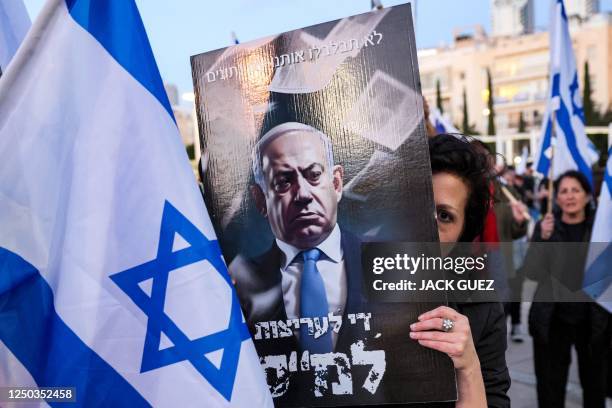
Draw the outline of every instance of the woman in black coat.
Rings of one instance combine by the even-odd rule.
[[[412,325],[410,337],[424,346],[446,353],[453,361],[456,372],[459,397],[455,406],[472,408],[487,407],[509,407],[510,403],[507,392],[511,383],[505,359],[506,341],[506,323],[501,303],[453,303],[425,313]],[[429,148],[433,179],[433,189],[440,242],[450,243],[459,242],[472,242],[482,231],[491,201],[489,185],[488,157],[477,150],[468,140],[452,135],[439,135],[430,139]],[[441,327],[444,318],[454,321],[454,327],[446,334]]]
[[[607,359],[610,343],[610,314],[580,292],[584,275],[584,269],[593,222],[591,207],[591,186],[583,173],[568,170],[555,181],[555,201],[560,210],[555,215],[548,213],[536,226],[523,268],[526,276],[539,283],[529,315],[529,331],[533,338],[534,360],[539,407],[563,407],[571,355],[571,346],[575,347],[578,357],[579,375],[583,390],[584,407],[605,408]],[[547,242],[558,244],[554,245],[540,244]]]

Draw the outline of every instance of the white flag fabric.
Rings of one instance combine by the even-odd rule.
[[[543,175],[548,176],[551,162],[552,127],[551,110],[556,109],[555,123],[556,144],[554,148],[554,155],[552,172],[554,179],[565,171],[575,169],[583,173],[593,185],[591,166],[598,158],[598,152],[586,135],[584,114],[578,81],[578,74],[563,0],[551,0],[550,31],[550,56],[549,99],[542,127],[542,133],[538,151],[536,170]]]
[[[37,386],[75,387],[77,406],[242,407],[272,406],[272,399],[202,199],[187,158],[149,43],[134,0],[49,0],[0,81],[0,357],[0,386]]]
[[[527,146],[523,146],[521,156],[521,160],[519,164],[516,168],[516,174],[520,175],[524,175],[526,173],[528,157],[529,155]]]
[[[448,118],[443,115],[437,107],[435,107],[430,110],[429,120],[431,124],[436,130],[438,134],[444,133],[457,134],[461,133],[451,122]]]
[[[0,0],[0,73],[4,72],[30,27],[31,23],[25,6],[22,0]]]
[[[612,262],[612,159],[609,158],[612,153],[612,146],[608,151],[608,159],[600,194],[597,211],[594,221],[592,234],[583,287],[586,292],[603,306],[610,312],[612,312],[612,272],[611,268]]]

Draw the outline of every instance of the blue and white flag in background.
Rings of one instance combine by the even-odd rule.
[[[31,23],[25,6],[22,0],[0,0],[0,74],[5,71],[8,65],[18,48],[30,27]]]
[[[451,122],[448,118],[443,115],[437,107],[435,107],[430,109],[429,120],[431,124],[436,130],[438,134],[444,133],[448,133],[452,134],[457,133],[457,134],[461,133]]]
[[[524,175],[526,173],[529,154],[529,152],[527,146],[523,146],[521,156],[521,160],[517,167],[516,168],[516,174],[520,175]]]
[[[134,0],[49,0],[0,81],[0,380],[0,386],[49,386],[76,387],[77,406],[139,406],[182,407],[273,406],[265,379],[184,148],[144,28]]]
[[[609,158],[612,153],[612,146],[608,151],[608,158],[600,195],[592,233],[583,286],[584,290],[610,312],[612,312],[612,271],[609,269],[612,264],[612,159]]]
[[[548,177],[551,160],[551,145],[554,145],[553,178],[568,170],[575,169],[585,174],[593,185],[591,166],[599,157],[597,151],[586,135],[584,114],[578,80],[578,74],[563,0],[551,0],[550,37],[550,58],[549,97],[548,104],[543,123],[541,139],[537,156],[536,171]],[[552,127],[551,112],[556,109],[555,124],[556,144],[552,140]]]

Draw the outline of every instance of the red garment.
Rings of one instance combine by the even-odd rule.
[[[492,207],[488,211],[485,220],[485,225],[481,234],[480,237],[481,242],[499,242],[499,237],[497,229],[497,225],[496,216],[494,211]]]
[[[497,227],[497,222],[495,213],[493,207],[493,200],[491,200],[490,207],[487,213],[485,220],[485,224],[482,232],[479,237],[475,238],[475,242],[483,242],[494,243],[499,242],[499,237]],[[490,190],[491,196],[494,196],[494,184],[490,182]]]

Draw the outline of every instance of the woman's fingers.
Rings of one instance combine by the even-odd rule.
[[[418,321],[422,321],[434,318],[439,318],[443,319],[446,318],[454,321],[455,322],[459,320],[463,316],[458,313],[453,309],[449,307],[445,306],[441,306],[429,311],[422,314],[418,317]]]
[[[486,407],[485,393],[478,356],[476,352],[472,338],[469,319],[465,316],[446,306],[441,306],[418,316],[418,322],[411,324],[410,338],[417,341],[422,346],[445,354],[450,358],[457,373],[458,389],[460,390],[458,406],[467,407],[479,406]],[[447,331],[443,331],[443,319],[450,319],[454,324],[446,327]]]
[[[526,220],[527,208],[522,202],[517,201],[515,202],[510,203],[514,220],[518,223],[522,223]]]
[[[471,366],[478,360],[472,339],[470,326],[468,318],[449,307],[445,306],[441,306],[419,316],[418,321],[411,325],[410,338],[417,341],[420,345],[445,353],[452,358],[455,369],[462,369],[466,367]],[[444,319],[448,319],[452,320],[454,324],[450,331],[443,331],[442,323]]]
[[[430,340],[419,340],[418,343],[423,346],[445,353],[450,356],[454,356],[462,354],[462,346],[458,344],[454,343],[445,342]]]
[[[439,331],[443,331],[443,318],[433,318],[417,322],[410,325],[410,329],[417,332],[434,330]],[[467,325],[465,325],[463,319],[460,318],[456,320],[453,320],[454,324],[451,330],[453,332],[458,332],[467,330]]]
[[[549,239],[552,234],[554,227],[554,218],[552,214],[547,214],[544,218],[541,223],[541,234],[543,239]]]
[[[542,222],[542,225],[544,225],[547,227],[552,227],[554,224],[554,219],[553,215],[549,213],[550,214],[546,214]]]
[[[462,344],[466,342],[466,335],[463,333],[449,333],[437,331],[427,331],[425,332],[411,332],[410,337],[415,340],[422,340],[444,342],[451,343]]]
[[[411,331],[416,331],[437,330],[442,330],[443,328],[442,323],[443,325],[443,318],[432,318],[427,320],[417,322],[410,325]]]

